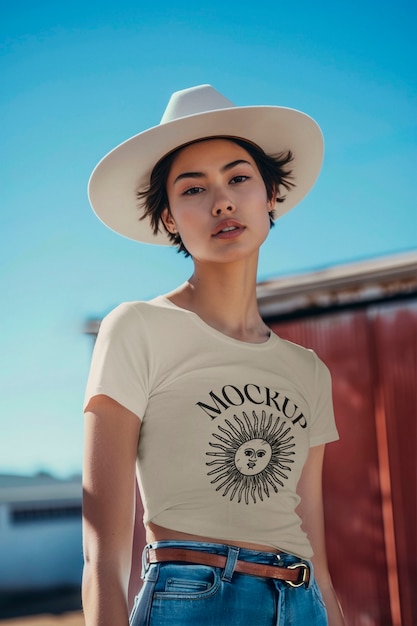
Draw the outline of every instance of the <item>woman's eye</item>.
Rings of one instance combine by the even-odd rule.
[[[237,175],[232,178],[230,182],[232,183],[230,184],[234,184],[243,182],[249,178],[249,176],[241,175]]]
[[[183,192],[183,195],[194,195],[202,192],[203,190],[203,188],[199,187],[191,187]]]

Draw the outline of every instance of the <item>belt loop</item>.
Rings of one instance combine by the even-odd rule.
[[[142,563],[141,578],[144,579],[147,571],[149,568],[150,564],[148,559],[148,555],[149,545],[146,545],[143,550],[142,555]]]
[[[239,548],[230,546],[229,545],[228,550],[227,560],[222,574],[221,579],[227,582],[231,582],[235,568],[239,553]]]

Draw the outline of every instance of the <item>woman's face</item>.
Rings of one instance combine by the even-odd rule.
[[[179,153],[173,162],[167,181],[167,192],[170,208],[165,210],[162,216],[165,225],[170,232],[179,233],[185,246],[195,261],[229,262],[257,253],[260,246],[266,238],[270,228],[269,213],[273,208],[274,201],[268,201],[265,185],[254,160],[244,149],[230,140],[222,139],[213,139],[199,142],[186,147]]]

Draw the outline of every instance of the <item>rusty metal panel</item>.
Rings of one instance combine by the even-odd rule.
[[[365,310],[324,316],[276,324],[273,328],[280,336],[314,349],[329,367],[332,373],[335,411],[341,440],[327,446],[324,475],[325,509],[329,563],[335,587],[342,603],[349,626],[391,626],[392,622],[389,596],[388,577],[382,509],[373,388],[373,374],[370,364],[369,351],[368,322]]]
[[[417,450],[417,303],[409,303],[408,306],[381,305],[370,310],[368,314],[374,347],[374,367],[377,374],[376,401],[379,405],[379,416],[381,427],[385,429],[387,472],[381,475],[381,481],[386,509],[386,545],[389,564],[389,581],[393,615],[401,626],[415,626],[417,622],[417,596],[415,592],[415,582],[417,578],[417,516],[416,512],[417,484],[416,454]]]

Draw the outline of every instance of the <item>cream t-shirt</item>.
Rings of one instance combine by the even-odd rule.
[[[306,558],[312,557],[312,550],[295,510],[299,500],[296,487],[309,447],[338,439],[333,413],[330,373],[314,352],[282,339],[272,332],[266,343],[257,344],[242,342],[229,337],[207,325],[195,313],[179,308],[162,296],[148,302],[133,302],[120,305],[104,318],[95,345],[85,399],[86,408],[91,397],[98,394],[108,395],[137,415],[142,421],[137,460],[139,483],[144,509],[144,523],[153,522],[161,526],[183,532],[232,542],[241,541],[269,546]]]

